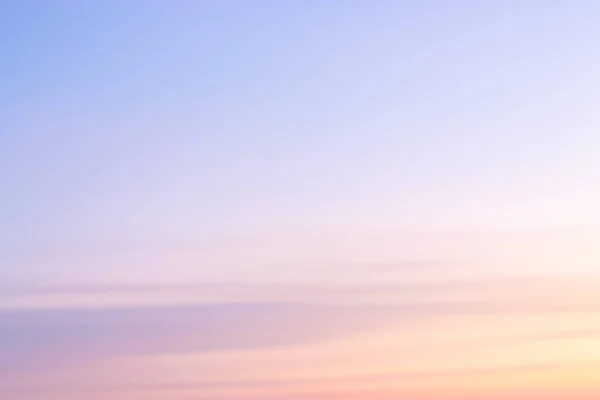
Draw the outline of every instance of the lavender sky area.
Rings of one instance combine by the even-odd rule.
[[[600,133],[600,3],[591,0],[511,1],[411,1],[137,0],[123,1],[25,0],[0,3],[0,398],[11,400],[389,400],[403,398],[414,400],[591,400],[600,397]]]

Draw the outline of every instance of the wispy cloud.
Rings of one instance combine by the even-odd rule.
[[[0,311],[0,366],[4,372],[26,370],[75,361],[81,362],[96,357],[108,357],[120,355],[136,355],[152,353],[193,352],[203,352],[296,344],[335,338],[350,333],[367,329],[378,323],[422,313],[424,309],[400,309],[388,307],[350,307],[288,303],[223,303],[183,306],[107,309],[73,309],[10,311]]]
[[[335,338],[356,332],[372,329],[374,324],[405,322],[409,325],[417,320],[430,319],[447,315],[507,315],[584,312],[595,314],[600,311],[600,302],[569,302],[557,295],[552,298],[531,299],[529,304],[522,304],[523,295],[512,302],[509,293],[504,297],[488,298],[480,295],[464,300],[450,301],[446,298],[397,300],[384,303],[374,303],[367,301],[348,303],[279,301],[263,302],[218,302],[168,306],[164,305],[129,307],[92,308],[18,309],[0,311],[0,351],[3,355],[0,365],[6,371],[30,368],[47,364],[117,355],[176,352],[201,352],[295,344]],[[340,296],[347,299],[349,295],[360,296],[371,290],[381,293],[381,288],[357,288],[330,292],[330,300]],[[581,334],[567,330],[549,333],[549,338]],[[460,283],[449,294],[458,294],[465,289],[464,283]],[[115,288],[99,288],[110,293]],[[404,290],[401,285],[394,290]],[[536,341],[543,337],[533,336]]]
[[[457,368],[435,369],[424,371],[378,374],[366,374],[358,375],[354,374],[333,376],[322,378],[279,380],[228,380],[212,381],[202,380],[174,382],[167,384],[148,383],[142,384],[114,385],[110,387],[69,387],[70,393],[101,393],[107,395],[112,393],[161,392],[169,392],[181,390],[236,389],[269,388],[302,387],[302,386],[311,387],[326,384],[377,383],[392,382],[399,383],[404,382],[427,381],[437,379],[490,376],[496,375],[501,376],[523,373],[559,371],[572,369],[591,368],[600,368],[600,356],[596,360],[573,362],[543,363],[525,363],[473,368]],[[55,390],[61,388],[57,385],[48,387]]]

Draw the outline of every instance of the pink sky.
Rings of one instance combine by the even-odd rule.
[[[0,0],[0,400],[600,400],[600,41],[600,2],[591,0],[513,1],[451,0],[213,0],[191,1],[135,0]]]

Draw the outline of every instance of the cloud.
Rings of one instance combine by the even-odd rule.
[[[219,286],[205,284],[128,287],[107,286],[94,288],[95,292],[117,298],[119,292],[201,291],[241,293],[230,301],[188,303],[184,305],[102,306],[87,308],[77,302],[77,296],[90,292],[92,288],[48,288],[49,292],[73,294],[76,308],[65,307],[40,309],[0,309],[0,374],[26,373],[64,364],[81,363],[100,358],[127,355],[221,351],[295,345],[336,339],[373,329],[381,325],[403,323],[412,326],[428,319],[451,314],[503,314],[507,315],[584,312],[592,314],[600,312],[600,304],[587,296],[580,298],[583,287],[596,288],[598,282],[573,282],[539,281],[540,293],[533,293],[532,281],[492,281],[414,282],[403,284],[341,286],[223,284]],[[395,293],[407,295],[384,303],[371,302],[371,293],[389,299]],[[270,292],[266,300],[252,300],[252,293]],[[565,331],[555,335],[578,334]],[[414,297],[414,293],[431,295]],[[460,295],[473,292],[468,297]],[[531,340],[542,340],[535,336]]]
[[[151,382],[140,384],[131,384],[104,386],[87,386],[83,387],[69,386],[70,393],[97,393],[108,394],[112,393],[169,392],[184,390],[233,389],[304,387],[318,387],[319,385],[335,383],[339,384],[364,382],[371,383],[378,382],[413,383],[417,381],[435,381],[439,379],[454,379],[464,377],[475,377],[499,375],[504,376],[541,372],[595,368],[600,367],[600,359],[595,360],[546,363],[519,363],[499,365],[462,368],[449,368],[397,373],[350,374],[325,377],[321,378],[252,380],[223,380],[213,381],[201,380],[160,383]]]
[[[204,301],[208,298],[225,298],[232,301],[240,299],[252,301],[309,301],[356,299],[369,299],[371,295],[409,294],[454,296],[470,293],[483,298],[492,293],[505,293],[505,297],[509,299],[518,293],[522,296],[530,297],[543,296],[547,298],[563,298],[584,293],[597,293],[600,286],[600,279],[593,277],[503,277],[485,277],[473,278],[440,276],[423,278],[404,276],[403,279],[384,282],[325,283],[213,281],[178,283],[142,283],[134,284],[76,285],[0,285],[0,299],[6,304],[15,301],[34,298],[48,300],[59,297],[75,304],[83,297],[98,296],[115,300],[126,297],[148,295],[166,295],[161,300],[168,299],[168,295],[179,296],[185,295],[188,300]]]
[[[418,309],[371,306],[332,306],[277,302],[263,303],[222,303],[179,306],[141,307],[137,308],[26,310],[0,311],[0,369],[5,372],[23,372],[67,362],[80,362],[99,357],[175,352],[201,352],[288,345],[325,340],[365,329],[376,324],[420,313],[425,310]]]
[[[321,380],[273,381],[239,380],[174,382],[168,385],[149,383],[104,386],[100,381],[97,386],[74,382],[59,382],[39,381],[36,377],[38,372],[83,364],[105,358],[167,353],[201,353],[294,346],[338,339],[389,325],[413,327],[430,319],[446,315],[511,313],[570,312],[576,309],[561,309],[549,304],[523,310],[501,303],[477,302],[421,302],[387,305],[366,304],[344,305],[274,301],[269,302],[206,303],[181,306],[154,306],[119,308],[8,310],[0,311],[0,376],[12,378],[7,389],[13,393],[80,393],[104,395],[109,393],[166,392],[191,389],[195,390],[229,388],[264,388],[294,385],[316,385],[329,382],[384,381],[412,381],[478,374],[508,373],[549,368],[562,368],[568,365],[519,365],[496,368],[430,370],[388,375],[343,376]],[[600,333],[597,329],[566,329],[477,339],[471,345],[499,345],[584,337],[597,337]],[[590,307],[589,311],[598,312],[599,308]],[[18,383],[21,376],[28,377],[25,381]],[[414,348],[417,353],[424,349]]]

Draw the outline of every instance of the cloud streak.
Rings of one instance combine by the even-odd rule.
[[[0,311],[0,367],[4,372],[25,371],[70,362],[80,362],[99,357],[161,353],[208,352],[261,347],[280,346],[325,340],[367,329],[375,324],[423,313],[425,307],[352,307],[273,302],[269,303],[219,303],[182,306],[103,309],[76,309]]]

